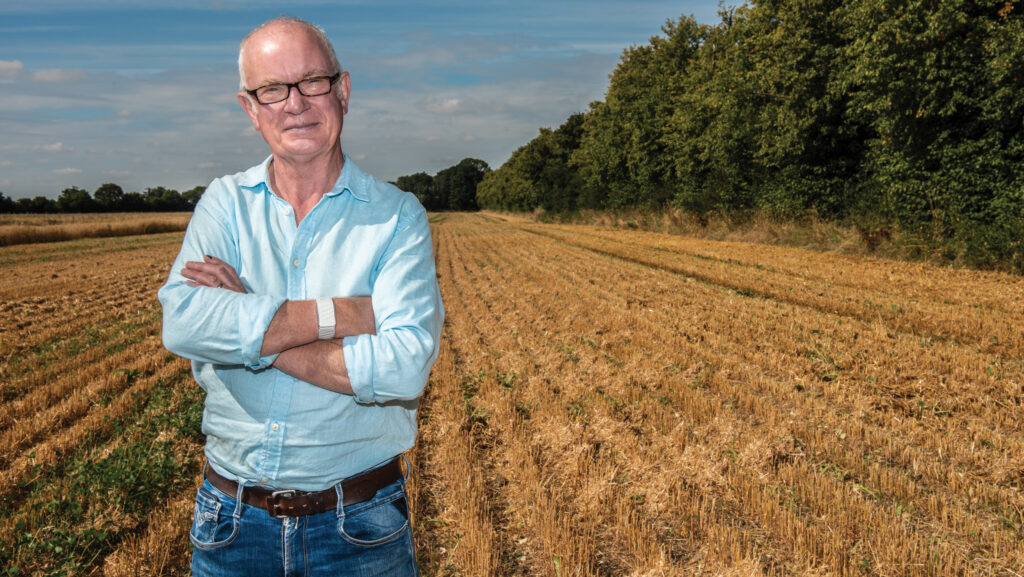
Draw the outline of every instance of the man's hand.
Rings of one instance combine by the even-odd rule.
[[[341,394],[352,395],[353,393],[342,346],[342,339],[328,341],[319,341],[303,346],[292,348],[281,352],[274,362],[273,367],[289,375],[317,386]]]
[[[204,254],[203,262],[193,261],[186,262],[186,266],[180,273],[188,280],[187,284],[194,287],[200,286],[226,289],[241,293],[247,292],[234,268],[218,258]]]

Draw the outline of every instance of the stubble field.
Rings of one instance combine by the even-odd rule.
[[[1017,277],[593,227],[548,225],[485,214],[432,215],[438,274],[448,315],[440,354],[422,403],[411,491],[423,575],[1016,575],[1024,573],[1024,282]],[[183,362],[161,348],[156,293],[180,244],[179,233],[1,248],[0,289],[0,560],[8,574],[186,575],[187,532],[201,457],[200,395]]]

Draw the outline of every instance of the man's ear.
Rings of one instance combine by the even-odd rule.
[[[254,125],[254,127],[258,132],[260,129],[258,113],[253,102],[248,94],[244,92],[240,92],[236,95],[241,106]]]
[[[338,83],[339,99],[341,103],[342,111],[343,115],[347,114],[349,97],[351,89],[351,83],[349,74],[347,71],[343,71]]]

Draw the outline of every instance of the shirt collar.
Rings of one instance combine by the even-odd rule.
[[[345,154],[343,168],[335,185],[325,196],[335,196],[339,195],[347,190],[354,198],[363,202],[370,202],[368,180],[370,176],[363,171]],[[270,193],[269,180],[269,165],[274,156],[270,155],[260,164],[243,173],[238,180],[239,186],[253,192]]]

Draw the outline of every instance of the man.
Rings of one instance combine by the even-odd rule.
[[[443,316],[426,213],[414,197],[363,172],[341,151],[340,136],[351,84],[323,31],[300,19],[280,18],[261,25],[242,41],[239,56],[241,106],[270,147],[271,156],[257,167],[213,181],[197,205],[180,253],[159,296],[164,312],[163,337],[166,348],[192,360],[194,378],[206,391],[203,430],[207,437],[204,482],[197,495],[192,531],[193,575],[412,575],[417,574],[404,487],[403,452],[414,445],[417,403],[437,354]]]

